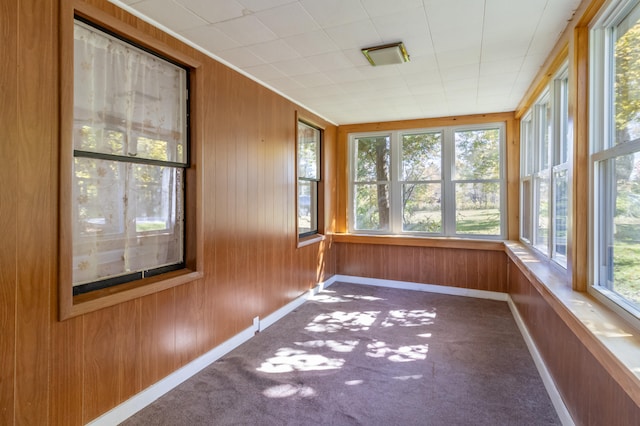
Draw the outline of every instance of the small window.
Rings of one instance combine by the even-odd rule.
[[[321,179],[320,168],[321,130],[302,121],[298,121],[297,156],[297,170],[298,178],[297,193],[298,221],[297,219],[299,237],[306,237],[311,235],[318,234],[318,205],[319,184]]]
[[[188,162],[187,99],[188,73],[186,69],[77,19],[74,25],[74,98],[72,198],[73,294],[77,295],[99,289],[156,275],[184,267],[185,219],[184,180]]]
[[[594,52],[592,59],[592,109],[591,150],[592,184],[594,191],[592,203],[593,231],[593,293],[607,303],[613,302],[615,308],[640,320],[640,53],[640,4],[636,1],[612,2],[592,30],[590,41]]]

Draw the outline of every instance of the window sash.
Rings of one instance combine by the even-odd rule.
[[[321,181],[320,153],[321,148],[322,134],[321,130],[298,119],[297,127],[296,166],[298,179],[297,186],[297,216],[298,236],[303,237],[310,236],[318,233],[318,217],[319,213],[318,188]]]
[[[73,179],[72,280],[74,295],[155,275],[184,267],[184,176],[188,161],[188,74],[186,69],[89,24],[76,20],[74,24],[74,144]]]

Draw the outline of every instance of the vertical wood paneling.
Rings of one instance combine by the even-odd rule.
[[[119,402],[118,395],[119,388],[118,341],[118,306],[107,308],[88,314],[84,316],[83,332],[84,358],[83,407],[83,423],[86,423],[113,407]]]
[[[118,305],[117,319],[116,340],[118,363],[118,402],[126,400],[137,393],[141,390],[141,367],[143,360],[140,355],[139,347],[141,322],[140,321],[140,300],[134,300]]]
[[[336,243],[336,274],[423,283],[502,292],[506,292],[507,258],[504,252],[499,251],[460,249],[433,247],[419,247],[392,245],[345,243]]]
[[[52,167],[58,131],[57,102],[57,1],[42,3],[32,0],[23,0],[18,3],[18,50],[17,65],[19,74],[31,78],[20,78],[17,85],[18,105],[17,125],[18,139],[11,145],[18,162],[16,191],[19,196],[16,203],[17,225],[20,235],[17,241],[16,253],[21,265],[17,270],[17,291],[16,322],[17,326],[15,391],[16,399],[15,421],[21,424],[41,424],[46,422],[49,411],[49,353],[50,335],[49,331],[51,286],[55,230],[56,204],[51,195],[56,189],[48,187],[56,181]]]
[[[617,382],[608,374],[604,368],[545,300],[514,263],[509,263],[510,294],[554,380],[556,385],[576,424],[593,425],[622,425],[637,424],[640,409]]]
[[[198,309],[198,301],[199,295],[197,282],[193,282],[185,285],[179,286],[174,289],[176,302],[175,307],[175,335],[176,357],[177,365],[183,365],[194,359],[199,355],[198,350],[198,320],[200,316]]]
[[[75,425],[83,423],[81,407],[83,383],[84,364],[82,355],[84,350],[83,341],[83,318],[78,317],[62,322],[57,321],[57,314],[54,310],[52,314],[50,365],[49,371],[50,395],[50,418],[48,424],[53,425]],[[57,306],[57,303],[52,303],[52,306]]]
[[[0,63],[0,122],[0,156],[3,162],[0,172],[0,226],[3,235],[0,241],[0,361],[0,424],[8,425],[14,423],[15,400],[16,322],[16,297],[17,287],[16,283],[17,267],[17,213],[14,207],[17,203],[17,170],[18,164],[15,146],[19,139],[15,125],[17,121],[17,51],[18,47],[17,26],[17,2],[0,2],[0,53],[3,59]]]

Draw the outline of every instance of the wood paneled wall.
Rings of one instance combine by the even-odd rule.
[[[576,425],[637,425],[640,418],[640,408],[620,385],[605,369],[591,353],[580,339],[557,314],[514,262],[509,262],[509,272],[510,294],[538,349]]]
[[[201,169],[202,183],[199,203],[203,240],[203,279],[63,321],[58,321],[58,168],[60,153],[60,116],[58,106],[64,94],[59,87],[59,55],[68,55],[73,46],[58,46],[61,17],[74,13],[72,0],[15,0],[0,3],[0,31],[2,35],[0,73],[1,131],[0,238],[0,424],[81,425],[95,418],[251,325],[254,316],[265,316],[333,274],[336,267],[327,242],[297,248],[295,201],[295,110],[325,127],[324,139],[325,197],[334,200],[336,187],[331,170],[337,130],[335,126],[174,39],[103,0],[82,2],[143,32],[201,63],[195,123],[202,153],[193,166]],[[327,225],[334,224],[332,201],[326,201]]]
[[[337,274],[438,285],[501,292],[508,292],[506,253],[501,250],[483,250],[456,248],[350,243],[335,243],[336,269]]]

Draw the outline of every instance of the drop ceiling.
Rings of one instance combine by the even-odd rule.
[[[579,4],[580,0],[111,0],[120,6],[336,124],[371,122],[510,111],[515,109]],[[360,51],[363,47],[403,41],[411,58],[408,63],[372,67]]]

